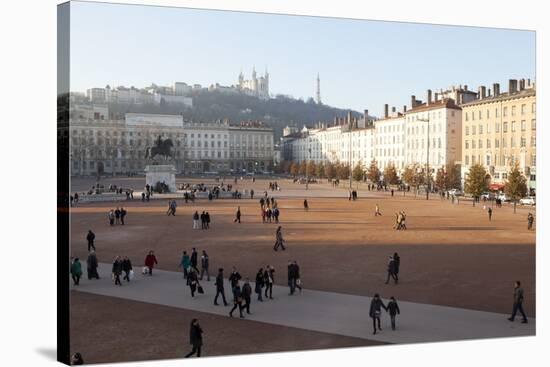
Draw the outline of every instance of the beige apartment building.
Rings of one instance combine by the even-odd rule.
[[[494,190],[502,189],[511,168],[517,163],[520,169],[527,179],[529,188],[533,190],[536,188],[536,92],[535,83],[528,80],[509,80],[508,93],[501,93],[499,83],[493,84],[493,93],[484,86],[480,86],[477,99],[461,105],[462,111],[462,179],[473,164],[480,163],[485,166],[490,176],[491,183],[490,188]]]

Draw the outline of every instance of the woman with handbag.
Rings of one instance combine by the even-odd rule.
[[[187,279],[187,284],[189,285],[191,292],[191,296],[194,297],[196,290],[197,292],[198,282],[198,276],[196,272],[192,267],[191,270],[189,272]]]
[[[201,355],[201,348],[203,343],[202,340],[202,335],[203,331],[199,324],[198,319],[194,319],[191,321],[190,332],[190,343],[192,346],[192,351],[185,356],[185,358],[189,358],[196,353],[199,358]]]
[[[126,255],[122,261],[122,270],[124,271],[125,275],[123,279],[129,282],[131,279],[130,273],[133,272],[132,267],[132,265],[130,260]]]
[[[113,279],[115,283],[115,285],[117,285],[121,286],[120,276],[122,272],[122,261],[120,260],[120,256],[116,256],[116,257],[113,263],[112,269]]]
[[[244,318],[242,311],[242,300],[243,302],[242,293],[239,285],[238,284],[233,288],[234,304],[234,305],[229,314],[230,317],[233,317],[232,312],[237,308],[239,309],[240,317],[240,318]]]
[[[264,286],[264,277],[263,268],[260,268],[257,274],[256,273],[255,287],[255,291],[258,295],[258,301],[263,302],[262,293],[262,289]]]
[[[373,322],[373,334],[376,334],[377,330],[376,328],[377,328],[376,324],[378,324],[378,330],[381,331],[380,321],[381,311],[382,308],[387,311],[387,307],[384,304],[380,298],[379,294],[375,294],[371,302],[369,313],[369,316],[372,318]]]

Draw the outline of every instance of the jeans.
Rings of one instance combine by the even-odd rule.
[[[238,308],[239,309],[240,317],[243,317],[242,311],[243,307],[241,303],[235,302],[234,301],[234,305],[230,312],[230,316],[232,316],[233,311]]]
[[[220,289],[218,288],[216,292],[215,298],[214,300],[214,304],[217,304],[218,296],[221,294],[224,304],[225,305],[227,305],[227,303],[223,287],[222,289]]]
[[[80,275],[72,275],[72,280],[73,278],[74,285],[79,285]]]
[[[266,284],[265,295],[266,299],[268,296],[268,291],[269,293],[269,298],[272,298],[273,283],[268,283]]]
[[[92,247],[95,252],[96,250],[96,249],[94,245],[93,241],[88,241],[88,252],[90,252],[90,250]]]
[[[396,328],[395,323],[396,319],[396,315],[390,315],[391,323],[392,330],[395,330]]]
[[[209,270],[208,272],[208,267],[202,267],[200,274],[200,280],[204,279],[203,278],[204,273],[206,273],[207,277],[207,281],[210,281]]]
[[[527,319],[526,313],[525,315],[522,305],[522,302],[515,302],[513,306],[513,311],[511,317],[511,318],[513,321],[518,311],[520,312],[522,316],[524,321],[528,320]]]
[[[376,333],[376,322],[378,325],[378,329],[381,330],[380,321],[380,317],[378,316],[379,317],[374,316],[376,317],[372,317],[373,323],[373,332]]]

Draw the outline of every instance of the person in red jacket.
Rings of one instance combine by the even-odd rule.
[[[154,254],[154,251],[150,251],[148,255],[146,256],[145,261],[145,265],[148,269],[148,273],[151,277],[152,275],[152,271],[155,264],[158,264],[157,260]]]

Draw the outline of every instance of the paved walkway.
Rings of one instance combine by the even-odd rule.
[[[293,296],[289,296],[287,287],[275,286],[273,290],[274,300],[258,302],[254,296],[251,306],[252,315],[246,315],[246,319],[256,321],[334,334],[392,343],[408,343],[535,335],[535,319],[530,319],[528,324],[521,324],[519,318],[513,323],[507,321],[508,315],[440,306],[398,301],[402,313],[397,319],[397,331],[391,331],[389,316],[383,312],[382,321],[382,332],[372,335],[372,322],[368,315],[371,298],[367,297],[311,290],[306,290]],[[213,298],[215,294],[214,277],[209,281],[203,280],[201,284],[206,294],[191,297],[181,273],[154,269],[152,277],[142,275],[137,267],[135,279],[129,284],[123,281],[123,286],[115,286],[110,278],[111,264],[100,264],[99,273],[103,278],[99,280],[89,280],[84,277],[78,287],[72,287],[74,290],[185,309],[227,316],[230,309],[219,300],[220,306],[213,306]],[[225,290],[227,301],[231,304],[232,298],[229,285],[226,280]],[[286,271],[280,271],[279,276],[286,275]],[[238,311],[233,314],[238,317]]]

